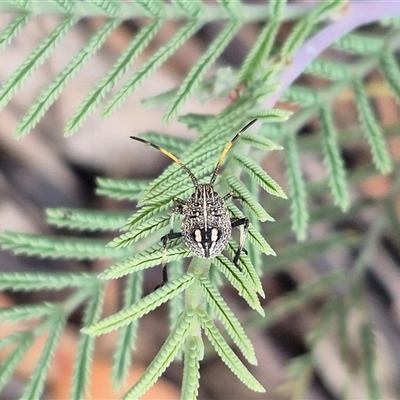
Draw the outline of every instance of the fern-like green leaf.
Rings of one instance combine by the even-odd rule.
[[[189,333],[189,327],[195,315],[194,310],[186,310],[182,315],[175,328],[164,343],[160,350],[149,366],[139,380],[123,397],[123,399],[137,399],[143,396],[143,395],[157,380],[174,359],[184,343]]]
[[[102,12],[105,16],[110,17],[117,18],[119,15],[121,7],[121,4],[118,2],[112,2],[101,0],[91,0],[91,5],[95,7]]]
[[[222,254],[212,259],[213,264],[225,275],[228,280],[232,285],[237,290],[239,294],[249,305],[252,308],[262,315],[265,314],[261,306],[255,290],[252,284],[240,270],[227,258]]]
[[[229,346],[217,328],[205,312],[202,309],[198,310],[198,314],[201,320],[202,326],[208,338],[222,360],[228,367],[238,378],[242,382],[253,391],[262,393],[266,391],[262,386],[247,369]]]
[[[22,119],[16,130],[17,137],[21,137],[33,129],[50,107],[63,91],[66,86],[72,79],[83,67],[91,56],[92,57],[103,44],[121,21],[112,19],[104,24],[89,41],[76,55],[42,93],[29,109],[27,113]]]
[[[241,138],[242,142],[265,151],[282,150],[283,148],[282,146],[275,142],[267,138],[257,135],[246,132],[241,136]]]
[[[241,26],[241,24],[236,21],[234,21],[229,23],[212,43],[208,47],[199,60],[186,77],[180,86],[176,95],[170,103],[164,115],[164,122],[167,123],[176,115],[187,99],[196,89],[200,84],[205,74],[218,57],[223,51],[227,45],[234,37]]]
[[[222,297],[207,277],[204,277],[200,279],[201,288],[206,298],[208,303],[218,319],[221,321],[229,335],[249,362],[254,365],[257,365],[257,361],[254,348],[249,338],[248,338],[241,325]]]
[[[36,338],[32,332],[24,332],[24,333],[19,341],[18,345],[14,350],[9,356],[2,360],[0,367],[0,391],[1,393],[5,385],[10,379],[15,369],[34,342]]]
[[[161,14],[164,8],[164,4],[161,2],[151,2],[147,0],[135,0],[135,4],[139,6],[142,9],[151,17],[159,17]]]
[[[119,248],[128,246],[149,235],[154,232],[157,232],[161,229],[170,224],[171,215],[164,214],[159,217],[153,217],[148,219],[141,223],[137,224],[129,231],[117,237],[110,242],[110,246]]]
[[[329,79],[334,81],[338,81],[350,79],[352,75],[351,69],[344,64],[330,60],[318,58],[316,58],[307,66],[304,72],[310,74]]]
[[[344,212],[349,208],[350,204],[349,194],[347,186],[346,173],[338,142],[337,133],[333,121],[332,112],[329,105],[322,105],[320,109],[320,116],[323,151],[324,153],[324,159],[328,173],[329,184],[334,198],[334,201]]]
[[[97,211],[84,210],[60,208],[53,208],[51,209],[46,209],[46,217],[49,224],[59,227],[89,231],[109,231],[118,230],[125,224],[127,219],[131,216],[132,212]]]
[[[385,174],[392,171],[393,165],[391,158],[386,147],[382,129],[380,125],[377,121],[374,115],[374,112],[369,102],[363,86],[361,79],[355,79],[354,84],[354,89],[357,107],[359,112],[359,118],[371,149],[373,160],[378,170]]]
[[[16,16],[5,29],[1,32],[0,37],[0,51],[4,50],[5,47],[10,44],[12,40],[23,28],[29,21],[29,16],[24,14],[20,16]]]
[[[282,95],[282,100],[286,100],[291,102],[295,104],[301,105],[302,107],[311,106],[318,104],[320,100],[320,96],[318,92],[310,88],[296,84],[292,84],[286,89]]]
[[[194,277],[192,273],[187,273],[174,281],[170,281],[145,297],[141,299],[131,306],[122,310],[117,313],[106,318],[90,326],[85,327],[81,332],[94,336],[104,334],[120,328],[129,324],[166,302],[176,295],[176,294],[185,290],[193,283]]]
[[[162,20],[156,20],[140,30],[133,40],[108,73],[104,76],[90,93],[86,97],[67,123],[65,129],[66,135],[70,136],[81,126],[85,119],[89,116],[105,97],[110,90],[134,62],[142,51],[143,51],[158,32],[162,24]]]
[[[248,232],[248,238],[251,243],[263,253],[267,255],[276,255],[275,251],[271,247],[267,242],[263,236],[257,231],[250,222]],[[233,204],[227,203],[227,207],[229,211],[234,217],[242,219],[243,215],[239,209]]]
[[[185,342],[184,357],[184,363],[183,378],[181,394],[181,400],[197,399],[198,394],[198,390],[200,382],[200,361],[203,357],[204,350],[203,348],[204,346],[200,338],[196,336],[188,336]]]
[[[172,4],[184,15],[189,18],[196,18],[200,12],[202,8],[203,4],[199,1],[198,0],[194,0],[189,2],[185,0],[171,0],[171,4]]]
[[[380,59],[380,67],[389,85],[396,97],[398,102],[400,102],[400,69],[396,58],[394,54],[390,51],[386,51],[381,54]]]
[[[121,328],[118,334],[118,338],[113,356],[112,377],[115,387],[119,387],[124,384],[129,374],[132,360],[132,352],[136,340],[139,320],[136,320],[131,323]],[[142,296],[143,290],[143,273],[139,272],[128,276],[125,283],[123,307],[127,308],[139,301]]]
[[[222,6],[227,12],[230,16],[230,19],[236,19],[242,16],[244,11],[242,3],[240,1],[232,0],[218,0],[219,2]]]
[[[271,51],[278,29],[280,25],[278,19],[271,19],[265,26],[254,44],[250,50],[238,73],[238,80],[245,83],[254,79],[259,71],[266,62]],[[269,4],[281,3],[275,1]]]
[[[291,113],[293,112],[280,109],[271,109],[267,110],[253,110],[249,111],[246,115],[247,115],[249,119],[260,119],[261,122],[266,122],[270,123],[275,122],[280,122],[288,120],[288,118],[293,114]]]
[[[260,221],[274,221],[274,218],[269,215],[261,205],[258,201],[256,201],[243,183],[237,178],[233,175],[229,175],[227,178],[227,182],[230,187],[235,193],[236,196],[239,196],[242,203],[248,210],[255,214]]]
[[[245,155],[235,153],[233,156],[234,161],[251,177],[256,180],[259,185],[267,192],[273,195],[287,199],[287,197],[279,185],[255,162],[249,157]]]
[[[71,17],[66,17],[61,23],[57,25],[53,32],[46,37],[24,61],[3,85],[0,90],[0,109],[4,108],[12,97],[24,84],[33,73],[37,67],[45,61],[45,60],[51,53],[71,27],[76,23],[76,19]]]
[[[374,334],[370,326],[366,323],[362,323],[360,327],[360,335],[361,343],[363,351],[363,355],[364,361],[363,366],[365,377],[366,384],[368,391],[368,398],[371,400],[380,399],[381,397],[380,391],[377,379],[376,368],[376,348]]]
[[[185,151],[191,143],[189,140],[156,132],[146,132],[142,134],[141,133],[140,137],[145,139],[158,145],[172,152],[176,155],[178,155]]]
[[[95,338],[88,335],[80,335],[80,338],[77,351],[72,382],[70,399],[81,399],[87,397],[90,380],[90,374],[94,350]],[[96,290],[92,294],[86,306],[85,311],[83,325],[88,326],[94,324],[99,318],[101,313],[104,296],[104,291],[102,285],[96,285]]]
[[[161,47],[145,62],[144,62],[140,68],[123,86],[105,106],[102,112],[102,114],[105,118],[115,111],[140,84],[178,49],[182,45],[202,26],[202,20],[195,20],[189,22],[180,29],[176,33],[165,45]]]
[[[180,315],[184,308],[184,294],[182,291],[172,298],[169,303],[169,325],[171,331],[176,324]],[[183,259],[176,261],[171,263],[168,267],[168,275],[170,280],[175,280],[184,275],[184,263]]]
[[[285,147],[285,157],[287,168],[287,176],[289,187],[289,194],[291,201],[291,212],[292,228],[296,235],[298,240],[303,240],[306,238],[306,234],[309,218],[309,214],[307,205],[305,185],[302,175],[296,138],[294,134],[288,132],[285,138],[284,149]]]
[[[52,274],[48,273],[0,272],[0,289],[3,290],[24,291],[47,290],[58,290],[66,288],[79,288],[79,287],[91,285],[97,281],[95,274],[81,273],[56,273]]]
[[[43,303],[32,305],[24,305],[0,308],[0,320],[13,322],[17,321],[41,318],[46,316],[55,315],[58,310],[59,312],[59,306],[53,303],[49,303],[43,302]]]
[[[351,32],[341,37],[334,43],[334,47],[341,50],[355,54],[359,55],[378,54],[382,47],[385,42],[385,39],[375,34],[369,34],[357,32]]]
[[[242,272],[245,276],[252,284],[255,291],[263,298],[265,298],[265,295],[260,278],[252,262],[248,256],[242,252],[239,258],[239,266]],[[227,250],[232,258],[235,256],[238,246],[236,242],[231,238],[228,243]],[[254,248],[251,245],[250,248]]]
[[[157,265],[161,265],[164,252],[162,244],[158,244],[121,261],[109,267],[100,274],[98,278],[105,279],[116,279],[131,273],[134,273],[144,269],[152,267]],[[190,257],[192,253],[183,243],[177,244],[179,242],[175,240],[176,241],[171,241],[166,251],[166,261],[168,262]]]
[[[270,3],[269,4],[269,13],[271,17],[271,20],[281,20],[284,14],[284,12],[286,4],[286,0],[277,0]]]
[[[97,177],[96,182],[97,187],[96,192],[98,195],[107,196],[115,199],[122,200],[137,200],[140,194],[148,185],[150,181],[146,180],[126,180],[107,178]]]
[[[83,260],[92,260],[102,258],[118,258],[129,255],[133,252],[129,249],[106,247],[107,241],[98,239],[71,238],[65,237],[50,237],[31,234],[25,234],[6,231],[0,234],[0,246],[4,249],[11,249],[14,253],[19,254],[35,255],[45,258],[69,258]]]
[[[41,398],[46,382],[46,377],[49,371],[60,336],[65,325],[65,317],[63,314],[59,314],[54,318],[52,318],[52,323],[46,343],[42,351],[42,353],[36,365],[22,396],[25,399],[37,399]]]

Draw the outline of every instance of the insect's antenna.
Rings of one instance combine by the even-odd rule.
[[[230,142],[226,145],[221,154],[217,163],[210,181],[210,185],[214,184],[216,179],[221,165],[228,152],[233,145],[235,141],[239,138],[241,134],[245,131],[257,121],[257,119],[255,119],[250,122],[237,133]]]
[[[163,148],[142,138],[137,137],[133,136],[130,136],[130,138],[141,142],[151,146],[152,147],[158,150],[162,153],[164,154],[182,167],[189,176],[191,179],[195,187],[199,186],[198,185],[198,181],[194,175],[186,165],[182,163],[182,161],[175,156],[175,155]]]

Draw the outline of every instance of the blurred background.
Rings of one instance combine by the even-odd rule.
[[[130,178],[155,178],[169,163],[168,159],[154,150],[132,142],[128,136],[151,130],[190,139],[196,138],[196,132],[177,122],[162,126],[163,107],[145,108],[140,100],[174,88],[183,78],[221,28],[218,23],[206,25],[153,74],[116,113],[105,121],[95,112],[75,136],[65,139],[62,134],[65,122],[87,93],[112,65],[131,40],[140,25],[125,23],[118,28],[102,48],[67,87],[64,93],[29,135],[17,141],[13,137],[17,125],[29,106],[53,76],[62,70],[103,21],[94,19],[83,20],[71,29],[55,52],[35,73],[0,114],[0,231],[8,230],[51,235],[68,234],[61,229],[52,228],[46,223],[44,209],[51,207],[65,207],[112,210],[131,210],[132,204],[95,195],[95,177]],[[211,351],[201,365],[200,399],[291,399],[291,385],[301,385],[310,377],[311,384],[305,391],[307,399],[341,399],[352,365],[354,374],[348,398],[366,398],[365,386],[357,370],[360,355],[357,347],[341,349],[337,331],[328,331],[315,352],[315,368],[309,370],[299,362],[301,379],[293,380],[289,367],[296,358],[307,355],[307,334],[313,329],[326,301],[325,294],[316,295],[302,307],[274,318],[271,324],[254,321],[234,289],[228,286],[222,293],[238,317],[249,321],[247,331],[255,347],[260,365],[249,368],[266,389],[266,394],[251,393]],[[399,398],[400,322],[399,318],[400,262],[399,242],[393,233],[385,230],[379,236],[365,275],[365,286],[368,310],[378,328],[375,338],[378,376],[383,387],[382,398]],[[281,299],[306,283],[316,282],[322,274],[340,268],[349,269],[357,258],[357,248],[350,245],[323,248],[307,257],[288,259],[278,272],[266,274],[262,279],[266,296],[263,305],[278,306]],[[356,234],[367,231],[379,215],[392,186],[391,178],[376,174],[366,176],[351,185],[351,198],[373,205],[343,215],[338,211],[333,221],[311,223],[308,239],[323,238],[333,232]],[[69,328],[63,333],[48,380],[45,398],[67,399],[81,319],[80,311],[70,318]],[[137,347],[129,382],[130,386],[149,364],[168,334],[167,308],[163,306],[147,315],[141,322]],[[2,54],[0,82],[4,82],[39,42],[53,29],[57,22],[53,17],[40,17],[31,21]],[[104,262],[75,262],[15,256],[11,252],[1,251],[0,265],[1,271],[101,271],[108,265]],[[93,399],[118,398],[126,389],[113,393],[110,378],[114,333],[98,338],[91,386]],[[379,71],[368,76],[368,83],[376,112],[382,125],[395,132],[399,124],[399,108],[382,81]],[[305,125],[299,134],[303,149],[301,163],[307,182],[318,182],[326,178],[321,155],[313,150],[312,143],[318,133],[318,120]],[[259,33],[262,25],[246,24],[219,59],[216,66],[239,66]],[[14,376],[0,395],[2,400],[19,398],[33,366],[37,362],[44,342],[38,340],[18,367]],[[145,399],[178,399],[183,365],[175,361]],[[349,172],[372,163],[366,141],[353,140],[342,146],[342,154]],[[343,132],[359,125],[351,93],[344,92],[335,105],[335,125]],[[69,292],[17,293],[0,293],[0,307],[66,298]],[[285,234],[269,242],[278,254],[296,241],[290,232],[289,205],[282,202],[269,211],[277,220],[282,217]],[[191,97],[182,112],[217,113],[229,104],[229,98],[213,99],[202,103]],[[262,166],[282,187],[286,186],[283,152],[272,152]],[[118,309],[121,289],[119,281],[111,281],[107,289],[103,315],[109,315]],[[149,50],[136,61],[134,69],[176,30],[178,23],[168,23],[151,43]],[[160,279],[160,267],[148,270],[144,293],[151,292]],[[400,140],[392,134],[388,145],[394,160],[400,160]],[[310,201],[312,205],[332,204],[329,194],[320,193]],[[324,86],[317,78],[305,77],[302,83],[314,88]],[[1,337],[12,330],[29,329],[27,325],[15,326],[2,325]],[[361,310],[348,310],[348,321],[356,323],[361,317]],[[0,18],[0,28],[4,29],[11,20],[3,14]],[[289,21],[281,29],[282,40],[291,28]],[[400,203],[398,197],[395,218],[399,217]],[[295,109],[287,103],[280,103],[281,108]],[[347,327],[350,338],[353,333],[351,324]],[[85,232],[84,237],[102,235]],[[273,223],[267,222],[268,229],[274,230]],[[341,295],[339,286],[334,295]],[[6,356],[1,349],[0,360]]]

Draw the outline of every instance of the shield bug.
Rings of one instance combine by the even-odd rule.
[[[182,237],[186,246],[199,258],[212,258],[218,256],[225,248],[230,238],[233,227],[243,226],[238,248],[232,262],[239,268],[238,263],[241,252],[246,250],[243,247],[249,224],[249,220],[245,218],[231,218],[225,202],[231,198],[238,198],[232,191],[222,197],[214,190],[214,184],[222,163],[231,147],[241,134],[258,120],[254,119],[238,132],[224,148],[217,162],[209,183],[201,184],[187,166],[177,157],[166,149],[139,137],[131,136],[129,138],[142,142],[155,148],[178,164],[188,174],[194,185],[194,193],[187,199],[174,198],[175,205],[173,212],[182,215],[181,232],[174,232],[173,229],[167,234],[161,238],[164,250],[163,265],[163,284],[168,281],[168,277],[166,265],[166,251],[169,240]]]

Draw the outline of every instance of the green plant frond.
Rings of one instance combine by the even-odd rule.
[[[265,298],[265,295],[260,278],[251,260],[247,255],[242,252],[239,258],[239,266],[242,272],[246,277],[253,285],[255,291],[263,298]],[[236,253],[238,245],[233,239],[230,239],[228,243],[227,248],[230,256],[233,257]]]
[[[369,399],[380,399],[381,395],[377,379],[376,366],[376,347],[374,333],[368,323],[365,322],[360,325],[359,332],[360,336],[364,362],[363,367],[365,378],[368,396]]]
[[[96,211],[60,208],[52,208],[50,209],[46,209],[46,217],[49,224],[59,227],[88,231],[111,231],[118,230],[125,224],[127,219],[131,216],[132,212],[116,211]]]
[[[109,244],[110,246],[118,248],[128,246],[149,235],[154,232],[156,232],[168,225],[172,216],[166,214],[159,217],[151,217],[144,222],[136,224],[131,228],[132,230],[122,234],[114,239]]]
[[[253,196],[242,182],[237,178],[233,175],[229,175],[226,180],[229,186],[235,193],[235,195],[239,196],[242,203],[250,212],[254,213],[260,221],[274,221],[274,218],[270,216],[257,200],[255,200]]]
[[[163,133],[153,132],[146,132],[141,134],[140,133],[140,137],[145,139],[160,146],[161,147],[165,148],[170,151],[176,155],[180,154],[187,149],[187,148],[191,143],[191,141],[186,139],[174,136],[167,135]]]
[[[113,17],[116,18],[119,16],[121,9],[121,4],[118,2],[112,2],[101,0],[92,0],[91,3],[93,6],[100,10],[106,15],[109,17]]]
[[[73,2],[68,1],[70,0],[53,0],[54,3],[58,6],[64,11],[67,11],[72,14],[74,13],[76,9],[76,4]]]
[[[164,123],[170,122],[172,118],[174,118],[187,99],[196,89],[200,84],[204,76],[207,71],[226,47],[230,41],[234,38],[237,32],[243,24],[236,21],[234,21],[227,24],[227,25],[212,43],[211,43],[195,65],[183,81],[175,97],[170,102],[164,115]]]
[[[4,50],[6,46],[10,44],[13,38],[22,30],[24,26],[26,26],[29,21],[30,17],[27,15],[22,15],[20,16],[16,16],[9,24],[0,34],[0,51]]]
[[[247,115],[249,119],[260,119],[260,122],[266,123],[265,122],[269,123],[287,121],[292,114],[292,112],[290,111],[279,109],[270,109],[268,110],[252,110],[247,113]]]
[[[11,345],[15,345],[15,344],[23,339],[27,332],[21,331],[17,331],[19,332],[15,332],[7,336],[0,338],[0,349],[4,348]]]
[[[143,251],[139,252],[132,256],[114,264],[102,272],[98,277],[102,279],[116,279],[131,273],[134,273],[144,269],[152,267],[157,265],[161,265],[164,251],[162,244],[157,244]],[[181,241],[175,240],[169,243],[166,251],[165,258],[167,262],[178,260],[189,257],[193,254]]]
[[[105,106],[102,112],[103,117],[107,117],[122,105],[122,104],[135,89],[153,72],[163,63],[201,27],[203,23],[201,20],[195,20],[189,22],[176,32],[176,33],[165,45],[161,47],[145,62],[142,65],[139,69],[122,87]]]
[[[91,285],[97,281],[96,275],[87,273],[44,273],[4,272],[0,272],[0,289],[4,290],[21,291],[52,290],[57,290],[65,288],[77,288]]]
[[[235,19],[236,18],[241,18],[244,12],[243,6],[241,2],[242,1],[230,0],[219,0],[219,2],[222,6],[227,12],[231,18]]]
[[[104,334],[120,328],[129,324],[166,302],[176,295],[176,294],[185,290],[192,284],[195,278],[192,273],[186,273],[174,281],[170,281],[145,297],[141,299],[131,306],[120,311],[90,326],[83,328],[81,332],[92,336],[96,336]]]
[[[309,218],[309,213],[307,205],[307,196],[305,187],[305,183],[303,179],[299,157],[299,154],[297,146],[297,142],[295,134],[288,132],[285,137],[284,145],[285,153],[285,158],[287,169],[287,177],[289,189],[289,195],[291,202],[291,214],[292,228],[296,235],[298,240],[303,240],[306,238],[306,234]]]
[[[50,237],[31,234],[25,234],[6,231],[0,234],[0,246],[4,249],[14,250],[13,253],[39,256],[43,258],[50,258],[54,259],[61,258],[68,258],[82,260],[93,260],[101,258],[120,258],[131,254],[132,250],[121,248],[112,248],[106,246],[107,240],[63,237]]]
[[[375,165],[380,172],[386,174],[392,171],[393,165],[391,158],[387,150],[381,126],[377,121],[374,115],[374,112],[369,102],[362,83],[361,79],[356,79],[354,82],[354,89],[356,100],[356,104],[358,109],[360,121],[367,139],[370,146],[373,159]]]
[[[292,84],[285,90],[281,97],[282,100],[286,100],[292,103],[300,105],[304,107],[311,106],[318,104],[320,100],[320,96],[318,92],[305,86],[302,86],[298,84]]]
[[[137,6],[138,6],[142,9],[151,17],[159,17],[161,14],[164,8],[164,4],[161,2],[151,2],[147,0],[136,0],[135,2]]]
[[[260,70],[266,62],[269,56],[279,28],[280,24],[277,19],[272,19],[267,22],[245,59],[238,73],[238,81],[245,83],[254,80]],[[274,1],[269,4],[271,9],[272,4],[279,3]]]
[[[329,184],[335,203],[344,211],[348,210],[350,205],[349,192],[347,186],[346,174],[337,137],[337,132],[334,125],[331,108],[327,105],[322,105],[320,109],[321,136],[323,152],[324,152],[324,160],[328,173]]]
[[[256,180],[259,185],[268,193],[282,198],[287,199],[287,197],[278,183],[271,178],[259,165],[248,156],[242,154],[234,153],[233,159],[249,176]]]
[[[9,356],[2,360],[0,367],[0,392],[2,391],[5,385],[10,379],[15,369],[34,342],[37,337],[31,332],[24,332],[19,341],[18,346],[14,350]]]
[[[237,290],[239,294],[249,305],[252,308],[262,315],[265,314],[261,306],[256,292],[252,284],[242,272],[227,258],[222,254],[212,259],[212,263],[225,275],[228,280],[232,285]]]
[[[329,79],[333,81],[339,81],[352,78],[352,74],[351,69],[346,66],[345,64],[326,59],[316,58],[307,66],[304,72],[307,74],[310,74]]]
[[[0,109],[4,108],[15,93],[24,85],[27,80],[34,72],[37,67],[45,61],[64,36],[77,21],[74,17],[66,17],[57,26],[52,33],[47,36],[23,62],[1,87],[0,92]]]
[[[184,308],[184,294],[182,291],[172,298],[169,303],[169,325],[171,331],[175,326],[180,315]],[[172,280],[178,279],[180,276],[184,275],[184,264],[183,259],[176,261],[171,263],[168,267],[168,271],[169,279]]]
[[[284,12],[286,4],[286,0],[277,0],[270,3],[269,4],[269,13],[271,17],[271,20],[277,20],[281,21],[284,15]]]
[[[400,69],[396,57],[391,51],[387,51],[382,53],[379,60],[379,64],[380,68],[384,75],[388,84],[395,95],[398,103],[400,100]]]
[[[344,51],[355,54],[360,55],[376,54],[380,52],[384,43],[385,39],[375,34],[369,34],[357,32],[351,32],[339,38],[334,44],[333,47],[338,49]]]
[[[201,309],[197,311],[200,318],[202,326],[208,338],[222,360],[228,367],[238,378],[243,383],[253,391],[262,393],[266,391],[248,370],[228,345],[220,332],[205,312]]]
[[[16,136],[21,137],[32,130],[37,124],[49,108],[57,99],[71,80],[83,67],[86,63],[98,50],[104,43],[119,24],[119,20],[112,19],[104,23],[104,24],[93,36],[89,41],[76,55],[41,94],[38,98],[31,106],[26,114],[22,119],[16,130]]]
[[[75,399],[81,399],[86,397],[88,393],[90,380],[90,374],[94,350],[95,338],[88,335],[80,335],[79,343],[74,366],[74,371],[72,380],[71,393],[70,398]],[[104,287],[98,284],[93,292],[86,305],[84,314],[83,323],[84,326],[88,326],[93,324],[99,320],[102,308],[104,297]]]
[[[16,321],[34,319],[42,318],[48,316],[54,315],[60,311],[59,305],[52,303],[43,302],[43,303],[32,305],[24,305],[8,307],[4,308],[0,308],[0,320],[3,321],[15,322]]]
[[[158,353],[152,361],[149,366],[141,377],[131,389],[124,395],[122,399],[138,399],[153,385],[172,362],[183,345],[189,333],[189,329],[192,321],[196,315],[194,311],[190,309],[186,309],[182,314],[176,326],[166,340]]]
[[[159,31],[163,22],[162,20],[155,20],[139,31],[135,37],[107,74],[106,74],[86,97],[82,102],[67,123],[65,129],[66,135],[70,136],[82,125],[84,121],[94,110],[106,96],[111,89],[134,62],[142,51],[144,50]]]
[[[97,177],[96,182],[97,187],[96,192],[99,195],[107,196],[115,199],[122,200],[136,200],[139,198],[140,194],[148,185],[150,181],[148,180],[126,180],[107,178]]]
[[[249,225],[248,236],[247,236],[250,242],[263,253],[267,255],[276,255],[275,251],[271,247],[264,238],[254,227],[251,223]],[[239,209],[233,204],[227,203],[227,207],[230,212],[234,217],[242,219],[243,215]]]
[[[207,277],[202,277],[200,280],[200,285],[209,305],[216,316],[222,323],[230,337],[248,361],[253,365],[257,365],[257,360],[254,348],[250,340],[247,336],[238,320],[228,306],[225,301]]]
[[[60,336],[65,325],[65,317],[62,313],[51,319],[53,320],[49,334],[41,355],[36,365],[22,396],[22,398],[29,399],[37,399],[41,398],[44,388],[45,388],[46,378],[52,363],[55,351],[59,341]]]
[[[278,150],[282,150],[283,148],[282,146],[275,142],[267,138],[263,137],[262,136],[245,132],[241,137],[242,142],[262,150],[269,151]]]
[[[338,11],[338,9],[345,5],[347,1],[348,0],[328,0],[330,1],[325,1],[321,3],[313,9],[309,15],[310,20],[320,20],[325,17],[330,13],[334,11]]]
[[[116,388],[122,386],[126,381],[130,370],[132,359],[132,352],[135,348],[135,343],[137,335],[139,320],[136,320],[125,326],[119,330],[116,346],[113,356],[112,375],[112,379]],[[131,306],[141,299],[143,291],[143,279],[144,277],[142,271],[134,274],[130,274],[127,278],[125,283],[124,294],[123,307],[127,308]]]
[[[203,5],[200,1],[196,0],[189,2],[188,2],[184,0],[171,0],[171,4],[176,7],[179,11],[189,18],[196,18],[201,11],[203,7]]]
[[[178,88],[174,88],[174,89],[169,90],[150,97],[144,98],[141,102],[141,104],[145,107],[151,107],[163,105],[167,104],[173,99],[177,92]],[[180,117],[178,117],[178,120],[180,120]]]
[[[203,344],[200,337],[194,336],[188,336],[185,341],[184,358],[184,366],[182,387],[181,394],[181,400],[197,399],[198,394],[198,390],[200,382],[200,361],[203,357],[204,350],[203,349]]]

